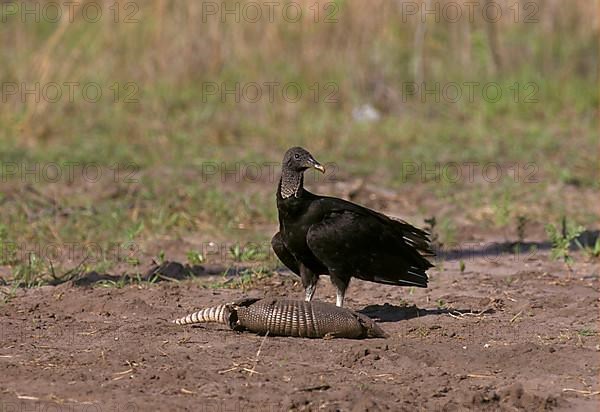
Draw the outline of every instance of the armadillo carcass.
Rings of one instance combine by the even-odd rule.
[[[231,329],[239,331],[245,330],[261,334],[314,338],[365,338],[386,337],[385,332],[372,320],[364,315],[323,302],[308,302],[296,300],[278,299],[257,299],[249,298],[235,302],[204,309],[188,315],[172,322],[181,325],[209,322],[215,322],[228,325]]]

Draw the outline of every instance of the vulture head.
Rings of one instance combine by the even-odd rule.
[[[301,147],[294,147],[289,149],[288,149],[284,156],[282,164],[282,168],[294,172],[301,173],[310,168],[314,168],[325,174],[325,168],[317,161],[314,158],[308,151]]]

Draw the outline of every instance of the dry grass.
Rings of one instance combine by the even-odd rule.
[[[429,8],[438,7],[440,22],[430,15],[424,24],[421,16],[407,13],[407,2],[379,0],[374,2],[338,1],[333,24],[324,22],[330,9],[322,10],[316,24],[311,1],[302,0],[303,18],[298,24],[285,21],[277,7],[273,24],[264,19],[255,23],[228,17],[225,24],[219,16],[207,15],[202,2],[179,3],[173,0],[149,0],[139,4],[139,10],[133,16],[137,23],[115,23],[108,9],[98,23],[88,23],[77,9],[73,24],[65,18],[58,23],[23,24],[10,15],[2,30],[4,41],[0,79],[4,82],[85,82],[94,81],[103,85],[105,94],[112,83],[135,82],[139,88],[140,105],[133,108],[103,100],[91,106],[78,97],[73,104],[65,98],[56,103],[23,104],[19,98],[10,98],[0,120],[6,126],[19,133],[19,142],[32,145],[41,139],[64,140],[64,117],[72,117],[92,127],[95,120],[90,113],[106,110],[133,142],[145,142],[148,132],[169,136],[174,126],[170,124],[173,112],[192,110],[198,114],[188,121],[208,129],[202,136],[217,144],[248,116],[264,128],[273,122],[295,121],[312,105],[310,99],[303,99],[300,104],[285,104],[279,99],[277,107],[263,99],[260,104],[245,103],[223,107],[235,108],[235,114],[198,102],[202,82],[245,82],[296,81],[306,84],[334,82],[339,86],[339,109],[349,111],[357,104],[368,101],[384,112],[406,111],[401,85],[414,81],[483,81],[517,77],[525,73],[555,80],[574,78],[594,79],[597,69],[596,39],[598,31],[597,1],[577,0],[566,6],[556,1],[529,2],[500,1],[503,16],[496,24],[483,20],[481,7],[475,8],[472,20],[466,15],[453,24],[443,18],[452,14],[448,6],[459,4],[464,14],[470,9],[461,1],[429,2]],[[142,123],[121,119],[120,111],[150,122]],[[80,139],[87,128],[80,124],[73,139]],[[556,86],[567,95],[570,85],[564,81]],[[128,12],[122,11],[119,19],[124,20]],[[423,44],[414,48],[417,39]]]

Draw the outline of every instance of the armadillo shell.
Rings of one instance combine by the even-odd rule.
[[[321,302],[308,302],[295,300],[267,299],[257,300],[253,299],[238,302],[232,305],[235,310],[231,310],[230,325],[237,330],[248,330],[256,333],[282,336],[320,338],[329,336],[343,338],[379,337],[384,337],[385,333],[369,318],[347,309]]]

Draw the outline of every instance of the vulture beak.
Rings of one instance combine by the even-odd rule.
[[[312,158],[308,161],[310,165],[310,166],[318,170],[322,173],[324,174],[326,170],[325,167],[318,162],[313,158]]]

